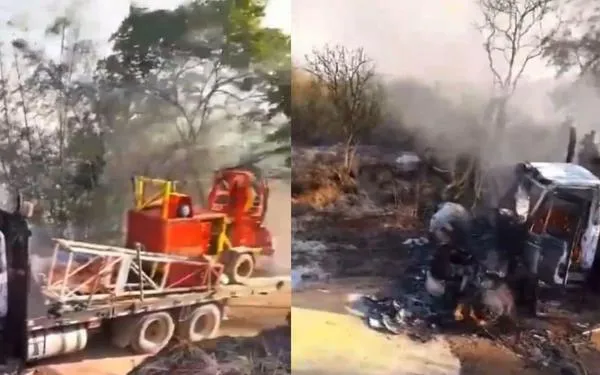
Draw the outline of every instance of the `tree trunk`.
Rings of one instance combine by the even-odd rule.
[[[346,172],[350,173],[352,169],[352,164],[356,150],[356,146],[354,143],[354,136],[350,135],[346,141],[344,151],[344,168]]]

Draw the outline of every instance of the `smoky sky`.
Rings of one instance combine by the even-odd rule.
[[[57,17],[66,16],[77,21],[80,34],[80,38],[94,41],[100,55],[109,54],[110,48],[109,38],[128,14],[130,3],[150,10],[161,9],[174,9],[180,5],[189,2],[185,0],[43,0],[14,1],[10,0],[0,0],[0,42],[7,44],[12,39],[21,37],[35,44],[37,48],[42,48],[51,56],[56,57],[60,55],[60,41],[57,37],[52,40],[45,36],[44,31]],[[279,28],[286,33],[290,33],[290,14],[291,0],[268,0],[264,22],[265,26]],[[9,20],[14,27],[6,27]]]
[[[479,19],[479,10],[475,0],[292,0],[292,54],[296,62],[301,62],[306,53],[325,44],[341,44],[351,48],[362,47],[375,62],[380,73],[395,76],[408,76],[429,81],[454,81],[489,82],[491,78],[485,53],[482,47],[483,39],[475,26]],[[544,61],[537,61],[530,65],[525,74],[527,79],[545,78],[553,75],[553,71],[546,68]]]

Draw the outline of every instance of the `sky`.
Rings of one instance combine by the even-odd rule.
[[[375,62],[380,73],[393,76],[407,76],[432,81],[464,81],[477,82],[490,80],[486,56],[483,51],[482,44],[483,39],[475,27],[478,16],[478,9],[475,0],[293,0],[292,11],[292,55],[296,62],[302,62],[304,55],[325,44],[340,44],[351,48],[362,47]],[[529,79],[546,78],[554,74],[542,61],[528,67],[526,74]]]
[[[76,14],[81,23],[81,39],[94,39],[99,45],[99,49],[104,53],[108,52],[109,46],[107,40],[127,14],[131,1],[123,0],[28,0],[24,1],[6,0],[0,0],[0,25],[5,25],[8,20],[16,21],[21,25],[26,25],[28,38],[41,41],[43,37],[44,29],[58,16],[66,14]],[[285,32],[289,33],[291,29],[291,0],[269,0],[264,21],[266,26],[281,28]],[[135,0],[134,4],[152,9],[173,9],[186,1],[180,0]],[[16,35],[14,32],[8,33],[2,32],[0,39],[5,43]],[[48,46],[50,50],[54,46]]]

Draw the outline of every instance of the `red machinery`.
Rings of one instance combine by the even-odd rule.
[[[268,198],[268,187],[266,181],[255,171],[245,168],[232,168],[219,171],[215,174],[213,186],[209,195],[209,209],[194,206],[190,196],[176,191],[176,183],[173,181],[134,177],[135,207],[128,212],[126,246],[133,249],[140,244],[147,251],[178,255],[199,259],[203,258],[210,262],[217,261],[224,265],[224,272],[231,282],[243,282],[253,274],[257,255],[273,255],[273,248],[270,234],[263,224]],[[189,270],[181,268],[180,272],[171,268],[168,274],[175,278],[183,274],[189,274]],[[185,285],[196,285],[201,280],[189,279]],[[149,193],[148,185],[155,186],[155,194]],[[175,267],[187,267],[182,264]]]
[[[240,246],[259,249],[263,255],[272,255],[274,251],[270,233],[263,225],[267,209],[269,194],[269,189],[266,179],[262,178],[259,172],[244,168],[232,168],[219,171],[215,175],[212,189],[209,195],[208,202],[211,211],[225,214],[231,221],[228,235],[233,247]]]

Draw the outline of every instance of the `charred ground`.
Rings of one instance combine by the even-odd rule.
[[[427,244],[414,239],[424,234],[428,217],[443,193],[445,182],[433,173],[408,174],[393,163],[377,161],[371,165],[373,158],[360,157],[360,166],[349,174],[342,174],[334,161],[331,150],[322,149],[294,150],[293,211],[294,246],[292,253],[292,266],[305,292],[314,285],[321,289],[336,285],[339,280],[356,280],[358,290],[361,283],[380,284],[380,295],[394,298],[404,304],[415,316],[405,327],[405,333],[417,340],[425,341],[441,334],[448,339],[456,356],[461,360],[461,373],[468,374],[559,374],[599,374],[600,354],[597,349],[596,337],[582,334],[593,323],[598,311],[592,295],[575,294],[557,300],[556,296],[543,302],[542,308],[550,317],[534,319],[519,318],[516,323],[483,329],[435,320],[438,311],[429,304],[423,286],[425,268],[433,249]],[[484,223],[474,235],[477,241],[489,241]],[[387,160],[396,160],[399,155],[388,155]],[[410,300],[423,302],[411,306]],[[320,152],[326,156],[314,157]]]
[[[202,346],[184,343],[165,350],[155,356],[150,357],[135,368],[127,375],[151,375],[166,374],[181,375],[185,374],[214,375],[291,375],[291,364],[290,360],[291,342],[290,327],[287,325],[265,330],[253,337],[224,337],[203,343]]]

